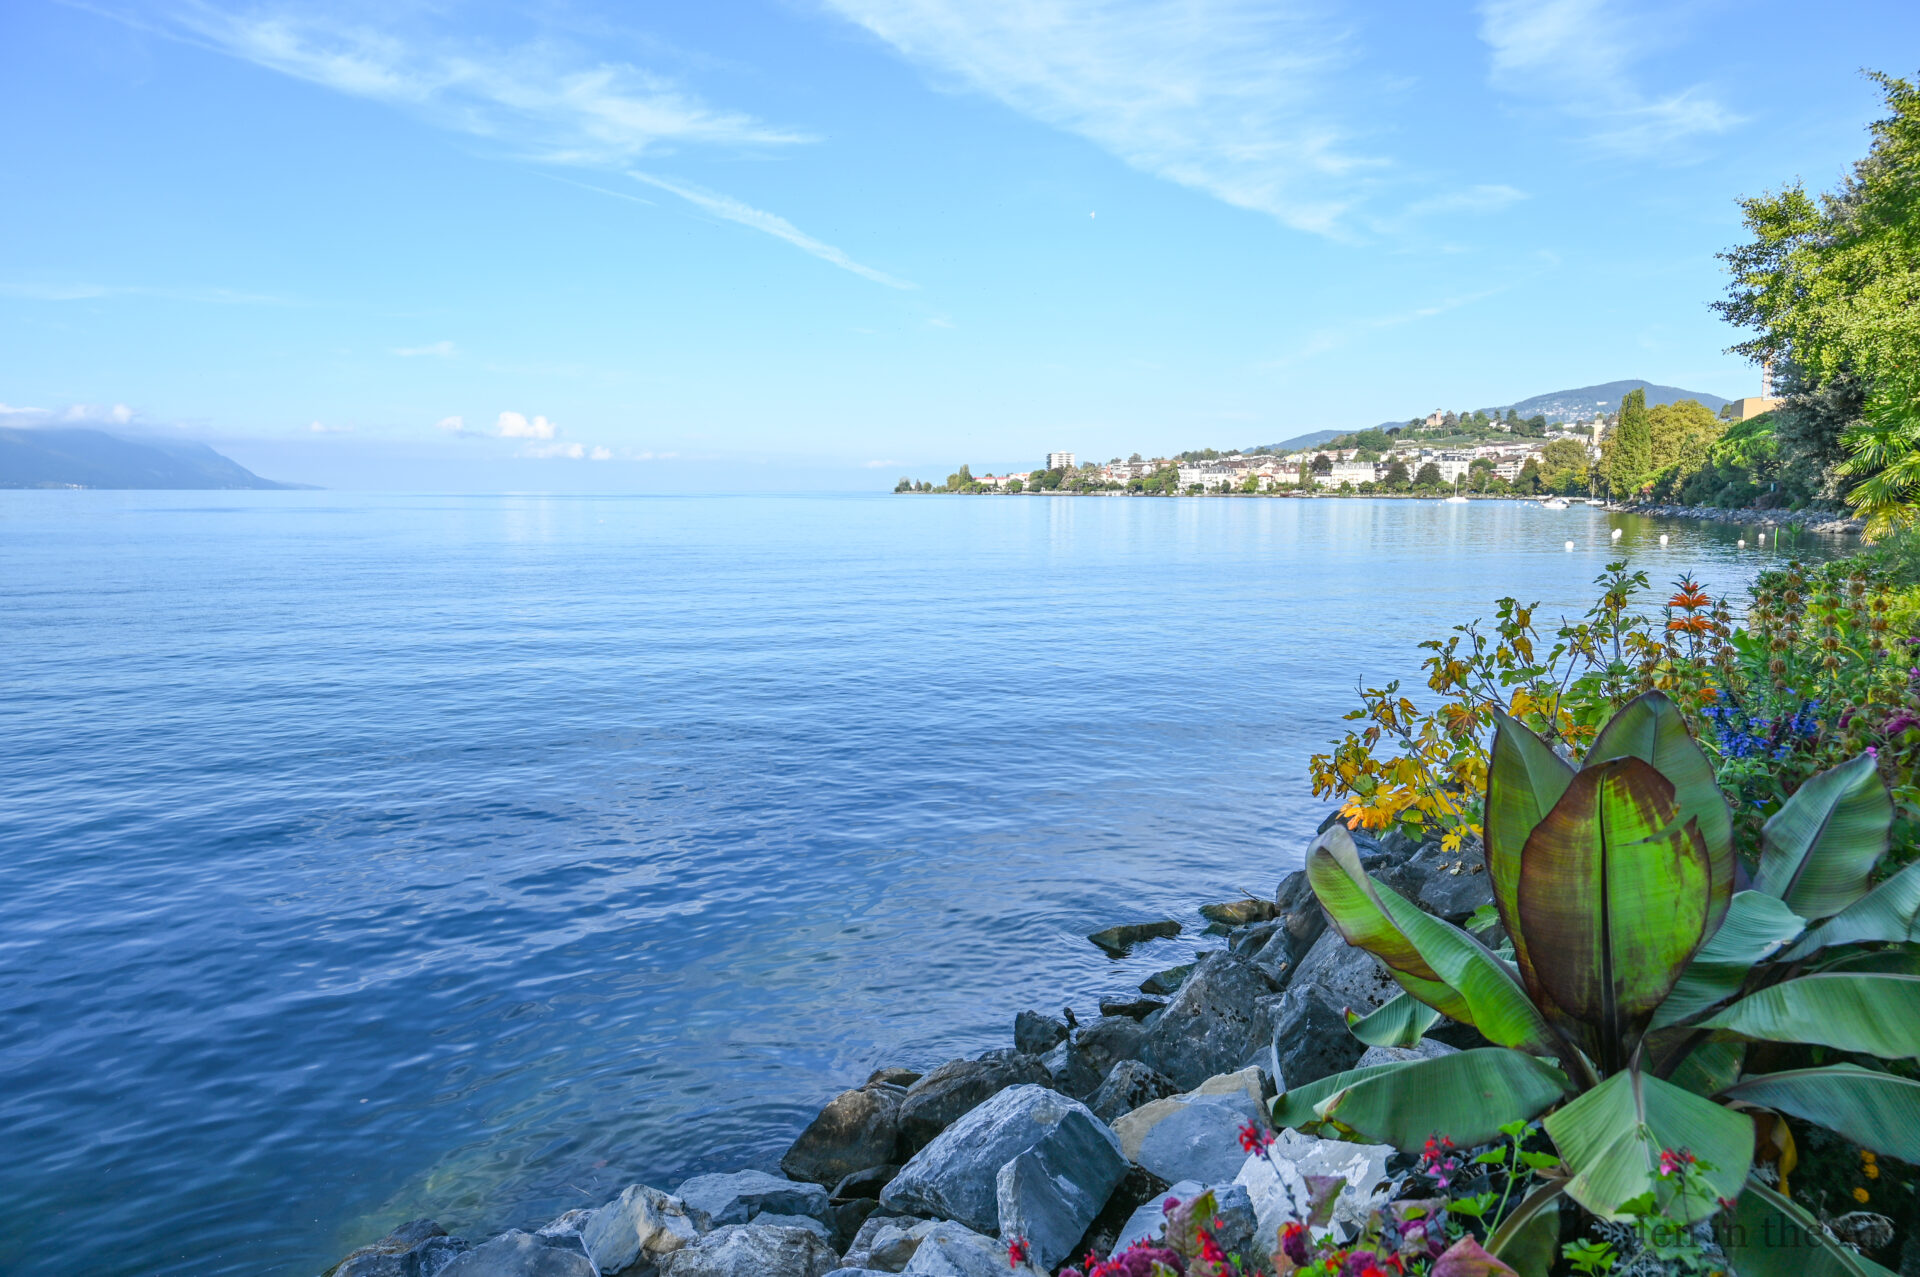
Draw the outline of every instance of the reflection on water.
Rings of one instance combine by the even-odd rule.
[[[929,1064],[1006,1040],[1016,1010],[1091,1002],[1194,949],[1191,935],[1113,964],[1080,937],[1101,925],[1276,881],[1321,815],[1304,782],[1305,757],[1337,732],[1357,680],[1418,679],[1418,643],[1512,595],[1543,601],[1542,619],[1586,608],[1590,581],[1616,552],[1663,585],[1684,570],[1735,590],[1768,555],[1734,546],[1750,530],[1503,503],[982,498],[363,498],[337,494],[0,493],[0,557],[12,636],[0,825],[0,1130],[0,1269],[19,1274],[313,1273],[402,1218],[432,1214],[454,1231],[533,1224],[639,1179],[667,1186],[698,1170],[770,1164],[825,1097],[883,1063]]]

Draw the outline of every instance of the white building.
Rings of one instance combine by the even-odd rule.
[[[1315,487],[1337,489],[1344,483],[1350,483],[1356,487],[1360,484],[1375,482],[1378,475],[1378,467],[1373,462],[1335,462],[1328,474],[1314,476]]]
[[[1076,456],[1073,452],[1058,451],[1047,453],[1047,459],[1046,468],[1050,470],[1071,470],[1076,468],[1077,464]]]

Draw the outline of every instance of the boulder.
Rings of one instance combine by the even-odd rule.
[[[1001,1166],[995,1179],[1000,1236],[1005,1239],[1023,1238],[1029,1245],[1032,1260],[1049,1272],[1067,1258],[1100,1211],[1121,1175],[1086,1183],[1078,1165],[1063,1164],[1063,1158],[1077,1158],[1082,1150],[1067,1148],[1064,1141],[1052,1141],[1021,1153]]]
[[[449,1237],[434,1220],[422,1219],[402,1224],[378,1241],[351,1253],[332,1270],[330,1277],[435,1277],[457,1256],[468,1248],[464,1239]]]
[[[900,1166],[891,1162],[865,1168],[844,1177],[831,1189],[831,1198],[835,1200],[877,1199],[880,1191],[898,1172]]]
[[[438,1277],[598,1277],[593,1264],[569,1239],[545,1238],[518,1230],[511,1230],[460,1254],[439,1271]]]
[[[1217,1217],[1212,1231],[1216,1240],[1227,1253],[1251,1254],[1258,1221],[1250,1195],[1244,1186],[1231,1182],[1208,1185],[1193,1180],[1173,1184],[1164,1194],[1143,1204],[1132,1213],[1111,1249],[1116,1253],[1141,1240],[1154,1240],[1163,1237],[1167,1220],[1166,1204],[1170,1199],[1184,1204],[1208,1191],[1214,1192]]]
[[[1213,953],[1202,959],[1141,1041],[1136,1057],[1184,1087],[1195,1087],[1211,1076],[1235,1070],[1271,1042],[1271,1023],[1259,1005],[1272,991],[1266,979],[1248,960],[1226,953]]]
[[[1195,963],[1188,963],[1164,969],[1151,975],[1138,986],[1141,992],[1151,995],[1170,995],[1174,993],[1194,967]]]
[[[1268,921],[1275,917],[1276,902],[1257,898],[1248,898],[1224,903],[1201,905],[1199,913],[1210,922],[1233,928],[1249,923]]]
[[[1278,1084],[1283,1088],[1299,1087],[1353,1067],[1366,1047],[1349,1033],[1342,1010],[1331,1003],[1317,987],[1297,982],[1278,999],[1273,1041]]]
[[[884,1232],[891,1230],[902,1235],[921,1221],[911,1217],[875,1213],[870,1215],[863,1221],[843,1255],[843,1262],[851,1267],[866,1267],[889,1271],[898,1271],[897,1267],[887,1268],[871,1255],[875,1239]],[[910,1257],[910,1252],[901,1257],[898,1266],[903,1268],[906,1258]]]
[[[1098,1005],[1103,1016],[1120,1016],[1139,1021],[1143,1021],[1154,1012],[1162,1009],[1168,1004],[1164,999],[1144,997],[1129,999],[1102,999]]]
[[[832,1249],[834,1240],[833,1231],[825,1222],[803,1215],[790,1215],[764,1212],[754,1217],[752,1224],[756,1227],[802,1228],[813,1233]],[[857,1223],[854,1229],[849,1230],[850,1237],[857,1229]]]
[[[1044,1055],[1069,1036],[1069,1027],[1062,1020],[1031,1010],[1023,1010],[1016,1015],[1014,1029],[1015,1050],[1029,1054]]]
[[[1179,1088],[1168,1078],[1142,1063],[1132,1060],[1123,1060],[1116,1064],[1087,1101],[1088,1107],[1097,1117],[1111,1125],[1119,1117],[1155,1100],[1177,1093]]]
[[[1272,919],[1233,928],[1228,937],[1228,952],[1249,956],[1261,950],[1274,934],[1284,928],[1284,919]]]
[[[1457,1053],[1460,1049],[1430,1038],[1423,1038],[1412,1048],[1383,1047],[1377,1046],[1367,1048],[1352,1067],[1356,1068],[1369,1067],[1380,1064],[1438,1058],[1442,1056]]]
[[[1395,1151],[1390,1145],[1364,1145],[1316,1138],[1283,1129],[1263,1156],[1249,1156],[1235,1180],[1248,1191],[1257,1219],[1253,1243],[1254,1256],[1263,1262],[1271,1259],[1277,1248],[1279,1229],[1288,1222],[1308,1219],[1313,1205],[1313,1179],[1343,1181],[1333,1203],[1330,1223],[1339,1225],[1349,1237],[1365,1225],[1369,1213],[1385,1204],[1392,1191],[1385,1167]],[[1328,1226],[1315,1226],[1315,1236],[1325,1235]]]
[[[1001,1092],[967,1114],[915,1155],[881,1194],[881,1204],[890,1211],[951,1219],[989,1237],[999,1234],[998,1175],[1001,1166],[1029,1149],[1038,1152],[1051,1173],[1071,1180],[1099,1208],[1128,1169],[1114,1134],[1080,1103],[1039,1085],[1020,1085]]]
[[[1112,957],[1124,957],[1135,944],[1152,939],[1176,937],[1183,929],[1179,922],[1169,919],[1151,922],[1119,925],[1090,934],[1088,939]]]
[[[1124,1016],[1104,1016],[1079,1031],[1074,1044],[1077,1050],[1097,1077],[1103,1077],[1121,1060],[1138,1058],[1146,1032],[1139,1022]]]
[[[784,1214],[800,1214],[819,1218],[825,1215],[830,1205],[826,1188],[817,1184],[792,1181],[758,1171],[742,1171],[728,1174],[709,1174],[692,1177],[681,1184],[676,1195],[693,1212],[706,1214],[713,1227],[744,1224],[763,1211]]]
[[[812,1230],[801,1227],[779,1227],[749,1224],[721,1226],[692,1245],[663,1257],[659,1267],[660,1277],[820,1277],[840,1265],[831,1247]]]
[[[906,1274],[922,1274],[928,1277],[1005,1277],[1010,1267],[1006,1247],[994,1238],[982,1235],[950,1221],[934,1221],[924,1226],[917,1246],[902,1272]]]
[[[862,1169],[894,1160],[900,1129],[900,1111],[907,1091],[889,1084],[876,1083],[843,1093],[828,1103],[782,1156],[780,1166],[789,1178],[829,1186]]]
[[[1043,1058],[1053,1089],[1076,1098],[1083,1098],[1100,1086],[1101,1074],[1084,1052],[1070,1041],[1059,1044]]]
[[[1189,1181],[1199,1184],[1231,1182],[1248,1156],[1239,1136],[1248,1123],[1265,1130],[1266,1117],[1261,1078],[1256,1068],[1236,1073],[1214,1077],[1193,1091],[1153,1101],[1117,1119],[1112,1127],[1128,1160],[1170,1183]]]
[[[899,1122],[903,1149],[910,1151],[923,1147],[950,1124],[992,1096],[1012,1086],[1027,1084],[1051,1085],[1052,1077],[1041,1058],[1013,1050],[988,1051],[977,1058],[950,1061],[933,1070],[908,1089],[901,1104]]]
[[[1381,962],[1365,950],[1348,944],[1336,930],[1325,930],[1296,966],[1288,984],[1290,990],[1306,986],[1314,988],[1337,1008],[1366,1013],[1402,991]]]
[[[1415,900],[1427,912],[1456,923],[1463,922],[1477,910],[1494,902],[1492,883],[1483,863],[1477,856],[1459,855],[1433,869],[1421,886]]]
[[[682,1200],[644,1185],[631,1185],[618,1198],[590,1214],[577,1232],[585,1251],[602,1274],[617,1274],[640,1262],[657,1263],[661,1256],[695,1242],[702,1231],[697,1220]]]

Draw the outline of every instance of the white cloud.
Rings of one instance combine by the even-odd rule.
[[[671,193],[718,217],[741,224],[783,240],[818,258],[874,282],[898,289],[911,289],[916,286],[856,262],[840,249],[808,236],[783,218],[751,206],[731,197],[637,171],[629,171],[630,177]]]
[[[130,422],[134,415],[131,409],[126,404],[115,404],[108,415],[113,422],[123,424]]]
[[[824,0],[831,7],[943,79],[987,95],[1030,117],[1086,138],[1143,172],[1196,189],[1238,207],[1268,214],[1290,226],[1319,233],[1337,233],[1362,181],[1381,161],[1360,153],[1332,103],[1366,93],[1367,88],[1337,74],[1349,66],[1345,31],[1329,9],[1311,0],[1188,0],[1174,5],[1148,0]]]
[[[602,446],[594,446],[590,451],[589,456],[592,461],[607,461],[613,459],[613,452],[609,448]]]
[[[1546,98],[1590,129],[1590,140],[1610,150],[1633,155],[1657,155],[1699,135],[1720,133],[1744,122],[1697,84],[1662,97],[1649,94],[1636,84],[1632,69],[1648,52],[1645,35],[1663,30],[1663,14],[1630,15],[1614,0],[1482,0],[1480,36],[1492,51],[1491,81],[1497,87]]]
[[[441,418],[436,424],[438,429],[453,433],[465,433],[465,425],[463,417],[456,415]]]
[[[328,425],[316,420],[310,424],[309,431],[318,434],[345,434],[354,432],[354,427],[350,425]]]
[[[740,146],[788,145],[814,140],[806,134],[765,124],[747,114],[711,108],[668,78],[628,64],[570,58],[549,43],[505,50],[439,41],[411,42],[392,33],[344,21],[324,8],[301,12],[288,7],[229,13],[202,3],[178,9],[166,31],[239,59],[346,94],[375,100],[419,114],[440,126],[502,142],[533,158],[564,162],[612,164],[681,144]]]
[[[552,440],[558,432],[558,427],[543,416],[535,416],[530,420],[523,414],[504,410],[498,415],[497,428],[500,437]]]
[[[451,358],[457,353],[454,343],[448,339],[416,347],[393,348],[391,354],[402,357],[413,357],[430,356],[442,358]]]
[[[552,459],[556,458],[577,460],[586,459],[587,449],[585,445],[578,443],[562,443],[556,442],[549,444],[528,444],[521,450],[521,455],[532,458]]]

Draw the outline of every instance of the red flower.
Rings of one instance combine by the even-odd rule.
[[[1017,1236],[1008,1242],[1008,1257],[1010,1269],[1016,1268],[1030,1260],[1030,1246],[1024,1237]]]
[[[1274,1142],[1276,1137],[1274,1133],[1261,1127],[1258,1123],[1249,1121],[1240,1128],[1239,1139],[1243,1150],[1249,1153],[1264,1155],[1266,1149]]]

